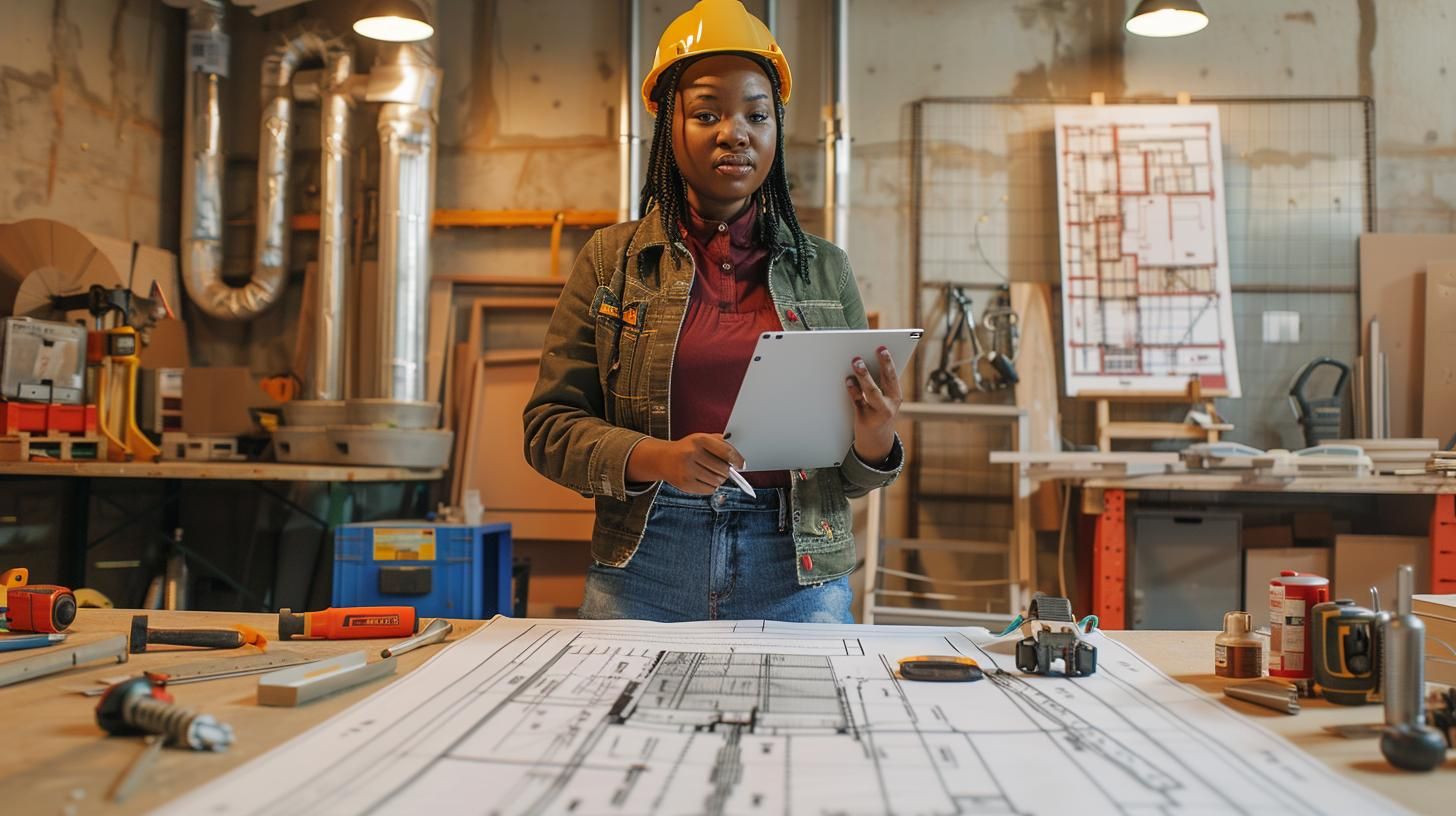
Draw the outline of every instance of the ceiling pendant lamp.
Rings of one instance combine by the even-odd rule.
[[[1197,0],[1141,0],[1125,24],[1126,30],[1136,35],[1150,37],[1177,37],[1200,31],[1208,25],[1209,19]]]
[[[374,0],[366,4],[364,11],[353,25],[353,29],[358,35],[377,40],[391,42],[415,42],[431,38],[435,28],[429,23],[426,15],[417,3],[412,0]]]

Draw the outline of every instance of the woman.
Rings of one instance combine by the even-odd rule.
[[[524,414],[527,457],[539,473],[595,499],[597,513],[582,617],[661,620],[744,619],[851,622],[848,574],[856,563],[848,499],[891,483],[903,466],[903,449],[892,425],[902,396],[890,355],[882,348],[883,391],[856,358],[845,391],[855,408],[853,451],[837,469],[745,473],[758,498],[729,483],[729,468],[747,465],[722,434],[760,332],[866,327],[864,309],[846,257],[838,247],[802,232],[789,196],[783,158],[783,108],[792,87],[788,64],[766,27],[735,0],[703,0],[667,27],[642,90],[647,107],[657,117],[642,198],[643,219],[599,230],[575,262],[548,331],[537,386]],[[783,411],[794,411],[792,395],[785,395]]]

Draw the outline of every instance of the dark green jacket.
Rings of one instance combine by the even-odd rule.
[[[677,342],[693,281],[693,260],[680,239],[669,243],[655,209],[642,220],[615,225],[596,232],[577,258],[554,313],[545,342],[537,385],[524,413],[526,457],[539,473],[597,501],[592,556],[602,564],[621,567],[631,559],[642,537],[658,485],[628,484],[624,474],[630,450],[647,435],[669,440],[669,393]],[[851,450],[840,467],[791,473],[792,528],[799,584],[815,584],[848,574],[856,559],[848,499],[892,483],[903,466],[903,448],[897,439],[886,471],[864,464]],[[867,327],[863,305],[845,252],[821,238],[810,236],[808,277],[797,274],[791,233],[781,223],[769,270],[769,290],[785,330]]]

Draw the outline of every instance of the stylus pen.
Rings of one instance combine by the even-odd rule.
[[[729,470],[729,476],[749,497],[756,498],[756,493],[753,488],[737,469],[730,465]]]

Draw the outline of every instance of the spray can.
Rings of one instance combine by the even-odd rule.
[[[1379,702],[1381,698],[1381,656],[1380,614],[1373,610],[1359,606],[1349,599],[1340,599],[1314,605],[1310,617],[1310,657],[1313,664],[1314,679],[1324,697],[1334,703],[1344,705],[1361,705]]]
[[[1231,611],[1224,615],[1222,632],[1215,639],[1214,671],[1217,676],[1233,678],[1257,678],[1263,675],[1263,642],[1251,633],[1252,616],[1246,611]]]
[[[1426,725],[1424,713],[1424,623],[1412,613],[1413,573],[1412,566],[1402,565],[1397,572],[1397,611],[1385,621],[1382,639],[1386,676],[1384,704],[1385,725],[1381,738],[1381,751],[1391,765],[1405,770],[1428,771],[1443,763],[1447,744],[1439,731]]]
[[[1308,655],[1307,618],[1313,606],[1329,600],[1329,580],[1321,576],[1284,570],[1279,577],[1270,581],[1270,646],[1269,675],[1291,680],[1309,680],[1313,677],[1312,665]]]

